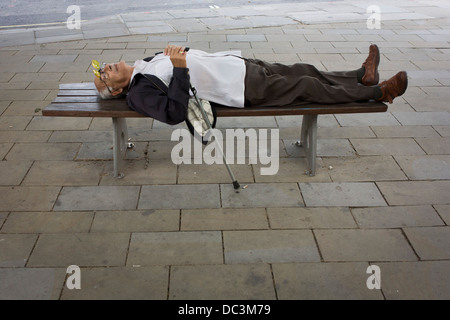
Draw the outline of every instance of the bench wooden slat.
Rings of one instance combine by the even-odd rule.
[[[126,104],[125,99],[119,99],[103,100],[98,97],[95,87],[93,83],[77,83],[73,84],[61,84],[60,89],[57,96],[51,104],[42,111],[44,116],[112,117],[144,117],[144,116],[130,109]],[[263,116],[325,114],[360,113],[383,112],[387,111],[387,105],[381,102],[370,101],[370,102],[339,104],[328,105],[324,104],[307,104],[290,107],[255,107],[241,108],[221,107],[217,108],[217,117]]]
[[[97,96],[97,94],[95,90],[59,90],[58,95],[59,96]]]
[[[310,104],[288,107],[248,107],[243,109],[223,107],[217,108],[217,117],[260,116],[296,115],[321,114],[331,114],[354,113],[384,112],[387,110],[387,106],[383,103],[377,102],[372,102],[327,105],[325,104]]]
[[[95,90],[95,85],[93,82],[90,82],[86,83],[72,83],[60,84],[59,87],[60,90]]]
[[[108,117],[117,118],[140,117],[144,117],[144,115],[138,113],[128,108],[128,107],[122,100],[122,103],[112,103],[108,104],[104,103],[72,103],[68,104],[54,103],[51,104],[41,111],[44,116],[74,117]]]

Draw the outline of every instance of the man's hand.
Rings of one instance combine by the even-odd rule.
[[[170,59],[174,67],[181,68],[187,68],[186,57],[186,52],[183,50],[186,48],[179,46],[169,45],[165,48],[164,53],[165,55],[170,56]]]

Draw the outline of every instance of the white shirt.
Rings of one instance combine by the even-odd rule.
[[[244,108],[244,93],[245,87],[244,82],[246,70],[244,60],[240,58],[242,52],[238,51],[228,51],[213,53],[208,53],[198,50],[191,49],[186,55],[187,66],[190,71],[190,79],[192,86],[196,88],[198,98],[232,107]],[[131,80],[138,73],[155,75],[167,84],[169,83],[173,73],[173,66],[168,55],[158,54],[149,63],[142,60],[135,61],[135,68]]]

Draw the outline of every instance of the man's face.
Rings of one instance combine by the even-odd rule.
[[[101,73],[101,79],[95,76],[94,83],[99,91],[105,90],[106,86],[112,88],[113,96],[115,91],[119,89],[123,89],[128,83],[129,77],[126,72],[126,62],[122,61],[114,64],[106,64],[104,68],[102,68]]]

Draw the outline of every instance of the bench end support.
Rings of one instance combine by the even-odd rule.
[[[113,125],[113,151],[114,173],[114,177],[119,179],[124,177],[124,174],[119,172],[121,165],[123,159],[127,150],[128,144],[128,133],[127,129],[126,118],[118,118],[112,117]]]

